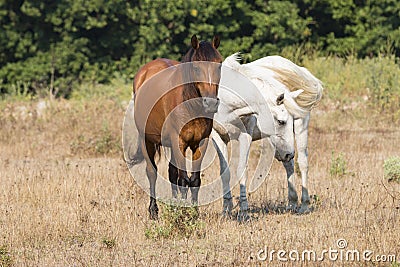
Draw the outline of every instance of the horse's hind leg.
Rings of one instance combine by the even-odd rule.
[[[171,160],[169,163],[168,173],[169,175],[169,180],[171,184],[172,193],[172,197],[176,199],[177,198],[178,190],[177,183],[178,185],[178,168],[177,168],[173,152],[171,152]]]
[[[308,178],[308,135],[309,115],[303,119],[295,120],[294,128],[297,147],[298,157],[298,163],[301,174],[302,180],[302,190],[301,205],[299,213],[309,213],[310,211],[309,207],[310,201],[308,190],[307,182]]]
[[[145,146],[145,149],[142,148],[142,150],[147,152],[146,154],[145,152],[146,166],[146,173],[149,181],[150,189],[150,203],[149,208],[150,218],[154,220],[158,219],[158,207],[156,201],[156,189],[157,171],[157,167],[154,160],[154,157],[156,153],[156,148],[154,144],[146,140],[145,142],[142,142],[142,146]]]
[[[239,199],[240,205],[240,210],[238,216],[238,221],[246,221],[250,219],[248,212],[248,203],[246,190],[247,172],[248,159],[250,146],[252,139],[251,135],[247,133],[241,133],[238,138],[240,150],[239,160],[237,172],[238,177],[240,177],[240,195]]]
[[[239,197],[240,205],[240,210],[238,216],[238,221],[246,221],[250,219],[250,217],[248,214],[248,205],[246,188],[248,160],[251,142],[252,142],[253,132],[255,127],[257,123],[257,118],[254,116],[249,116],[244,123],[246,128],[246,132],[242,132],[238,137],[240,152],[239,158],[239,162],[237,172],[238,177],[240,177],[240,199]]]

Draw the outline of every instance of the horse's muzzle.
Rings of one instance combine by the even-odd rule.
[[[218,111],[218,107],[220,102],[219,98],[215,98],[203,97],[203,106],[206,112],[209,113],[216,113]]]

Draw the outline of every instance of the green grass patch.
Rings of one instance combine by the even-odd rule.
[[[104,247],[108,249],[112,249],[115,248],[116,244],[116,239],[114,238],[103,237],[101,241],[101,243]]]
[[[342,177],[347,174],[347,162],[343,153],[334,154],[336,153],[333,150],[332,152],[331,161],[329,173],[330,173],[331,177]]]
[[[13,261],[10,252],[8,250],[7,246],[0,246],[0,266],[3,267],[11,267],[13,265]]]
[[[384,175],[385,179],[391,182],[391,181],[400,182],[400,157],[390,157],[384,161]]]
[[[117,77],[112,80],[110,84],[88,83],[84,83],[80,85],[73,90],[71,94],[71,99],[80,100],[88,100],[105,99],[109,99],[118,102],[124,101],[128,101],[131,99],[132,93],[133,80],[128,80],[121,77]]]
[[[189,237],[193,235],[202,236],[205,234],[204,223],[199,217],[198,207],[186,207],[179,203],[171,203],[167,204],[165,203],[161,205],[161,217],[159,221],[153,222],[146,228],[145,232],[145,236],[150,239],[171,238],[178,238]]]

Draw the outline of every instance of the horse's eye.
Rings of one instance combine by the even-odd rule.
[[[282,126],[286,125],[286,121],[282,120],[277,120],[278,124]]]

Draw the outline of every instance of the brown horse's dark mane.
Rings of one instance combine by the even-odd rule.
[[[199,44],[199,48],[195,50],[195,49],[191,47],[188,51],[183,57],[181,62],[183,63],[187,62],[198,61],[212,61],[217,58],[221,58],[221,56],[219,52],[214,48],[210,42],[206,41],[201,41]]]

